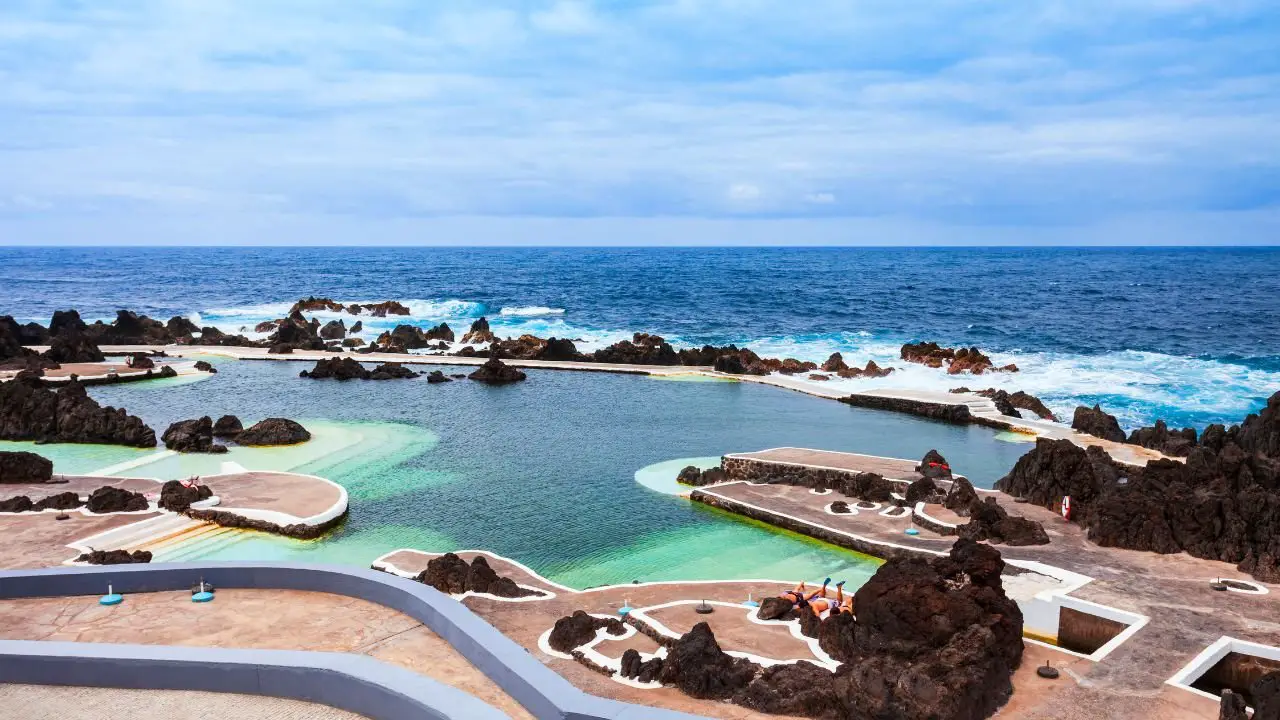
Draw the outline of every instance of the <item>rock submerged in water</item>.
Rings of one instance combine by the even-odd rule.
[[[467,377],[472,380],[493,384],[502,384],[526,380],[527,375],[522,371],[506,365],[496,356],[494,356]]]
[[[89,497],[86,508],[89,512],[97,514],[144,511],[149,509],[148,501],[142,494],[130,491],[114,486],[103,486],[94,491]]]
[[[492,332],[489,323],[485,317],[481,317],[471,323],[469,330],[462,338],[462,343],[473,344],[479,344],[493,342],[496,338]]]
[[[55,392],[47,389],[39,378],[20,373],[14,380],[0,384],[0,440],[78,443],[113,444],[135,447],[156,447],[156,434],[138,418],[127,414],[125,410],[101,406],[89,396],[82,385],[74,379],[62,386]]]
[[[217,369],[208,362],[203,360],[200,360],[195,363],[195,370],[213,374],[217,374]]]
[[[220,438],[233,438],[239,435],[243,430],[242,424],[238,417],[231,415],[224,415],[217,420],[213,426],[213,436]]]
[[[921,364],[935,368],[946,367],[948,374],[958,374],[964,372],[979,375],[988,372],[1017,372],[1018,368],[1012,364],[999,367],[995,366],[991,358],[975,347],[967,348],[945,348],[934,342],[905,343],[900,350],[900,358],[905,361]]]
[[[571,614],[556,621],[548,640],[551,647],[559,652],[570,653],[577,648],[594,640],[598,630],[603,629],[610,634],[619,636],[625,634],[625,626],[615,618],[597,618],[580,609]]]
[[[304,370],[299,373],[299,377],[314,379],[332,379],[343,381],[356,379],[363,380],[380,380],[413,378],[419,375],[415,372],[406,368],[400,363],[390,362],[384,363],[371,370],[366,369],[361,363],[350,357],[336,357],[319,360],[310,371]]]
[[[197,419],[180,421],[171,424],[161,437],[166,449],[186,453],[209,453],[218,454],[227,452],[227,447],[214,443],[214,426],[210,417],[206,416]]]
[[[23,451],[0,451],[0,484],[10,484],[47,483],[52,481],[53,462],[35,453]]]
[[[268,418],[243,431],[237,436],[236,441],[239,445],[252,446],[276,446],[297,444],[311,440],[311,434],[300,424],[292,420],[281,418]]]
[[[451,378],[447,377],[441,370],[433,370],[427,376],[427,382],[430,384],[435,384],[451,382]]]

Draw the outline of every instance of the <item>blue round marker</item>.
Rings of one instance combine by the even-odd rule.
[[[918,530],[914,528],[909,528],[904,531],[907,535],[915,536],[919,534]]]
[[[192,594],[191,598],[193,602],[200,603],[209,602],[214,599],[214,594],[207,591],[203,591]]]
[[[99,599],[99,604],[105,606],[113,606],[122,603],[123,599],[122,595],[114,593],[110,593],[103,596]]]
[[[618,610],[619,615],[626,616],[634,609],[629,606],[624,606]]]

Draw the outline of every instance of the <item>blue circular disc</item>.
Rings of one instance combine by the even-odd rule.
[[[909,528],[905,530],[906,534],[914,536],[919,534],[918,530],[914,528]]]
[[[628,606],[625,606],[619,609],[619,614],[625,616],[629,614],[632,610],[632,608]]]
[[[206,591],[196,593],[191,596],[192,601],[199,603],[208,602],[214,600],[214,594]]]
[[[751,600],[744,602],[744,606],[751,607],[759,607],[760,605],[758,602]]]
[[[99,601],[99,605],[111,606],[120,604],[123,600],[123,595],[112,593],[101,597]]]

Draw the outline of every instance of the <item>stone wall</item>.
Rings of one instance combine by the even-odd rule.
[[[722,467],[730,480],[800,486],[818,490],[839,489],[845,481],[862,473],[848,470],[842,470],[763,461],[756,459],[725,456],[721,461]],[[895,485],[898,492],[905,492],[908,482],[885,478]]]

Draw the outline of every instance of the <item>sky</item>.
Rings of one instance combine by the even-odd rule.
[[[597,0],[5,0],[0,5],[0,245],[35,244],[707,244],[996,245],[1081,244],[1280,244],[1280,3],[1270,0],[661,0],[634,2]]]

